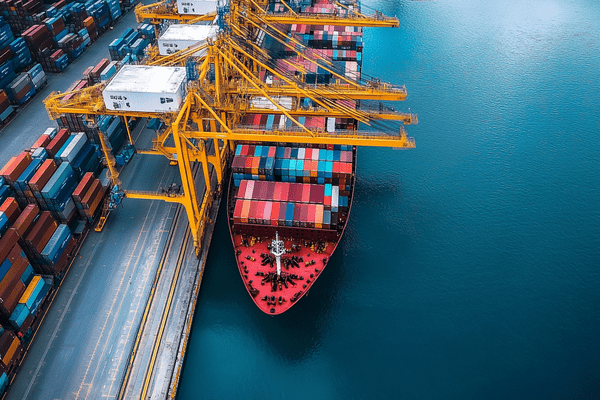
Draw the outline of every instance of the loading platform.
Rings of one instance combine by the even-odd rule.
[[[5,394],[5,399],[75,399],[130,398],[166,398],[175,394],[212,232],[212,225],[207,227],[200,257],[196,257],[187,227],[187,218],[180,205],[173,203],[127,199],[122,207],[109,218],[102,233],[91,231],[55,295],[40,327],[31,343],[16,375]],[[108,44],[125,29],[136,26],[134,13],[128,13],[62,74],[50,74],[47,87],[0,132],[0,161],[4,162],[33,142],[46,127],[51,125],[41,100],[51,92],[67,88],[88,67],[106,56]],[[157,193],[179,179],[179,173],[165,158],[136,155],[120,175],[124,184],[133,190]],[[149,148],[155,132],[145,129],[143,120],[132,133],[138,146]],[[210,212],[211,220],[215,221],[219,203],[217,197]],[[204,190],[202,172],[197,181],[198,193]]]

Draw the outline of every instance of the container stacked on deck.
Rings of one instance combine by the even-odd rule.
[[[354,160],[352,146],[332,145],[307,147],[302,145],[280,146],[268,146],[244,144],[237,146],[232,166],[234,198],[232,213],[233,222],[237,225],[262,225],[332,230],[342,229],[350,202]],[[282,74],[297,78],[302,76],[299,71],[306,71],[303,75],[307,84],[331,84],[340,78],[309,60],[322,58],[332,63],[327,67],[339,75],[351,80],[359,80],[362,55],[362,29],[355,27],[295,24],[289,27],[288,36],[306,44],[303,57],[282,48],[279,52],[283,58],[275,60],[275,68]],[[263,114],[246,114],[239,125],[249,129],[268,130],[298,129],[286,116]],[[356,120],[349,118],[297,117],[298,122],[314,131],[352,130],[356,128]],[[349,11],[331,2],[318,0],[314,3],[302,2],[295,11],[305,13],[345,16]],[[269,72],[262,72],[260,78],[267,84],[277,85],[281,80]],[[258,108],[273,109],[273,105],[265,99],[254,97],[252,105]],[[317,105],[309,98],[301,98],[299,106],[308,109]],[[282,4],[274,3],[269,6],[272,12],[289,12]],[[338,104],[355,109],[356,103],[351,100],[337,100]],[[273,48],[279,45],[267,36],[264,41],[264,46]],[[287,99],[281,98],[278,102],[285,108]]]
[[[340,211],[344,212],[348,211],[353,159],[351,146],[334,145],[331,150],[324,148],[284,147],[245,144],[236,146],[236,154],[232,163],[232,169],[235,191],[235,204],[232,218],[236,224],[252,224],[323,229],[337,229]]]

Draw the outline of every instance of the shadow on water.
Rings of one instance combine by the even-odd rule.
[[[235,263],[235,259],[228,228],[225,201],[222,202],[205,270],[194,321],[194,326],[211,324],[219,329],[228,329],[229,321],[237,321],[254,343],[262,343],[287,364],[300,364],[318,350],[339,306],[339,300],[337,296],[346,277],[343,267],[342,247],[343,241],[318,280],[304,297],[286,313],[276,316],[270,316],[261,312],[255,305],[244,288]],[[207,321],[204,311],[210,308],[219,310],[220,321]],[[200,334],[199,329],[192,329],[190,343],[194,341],[194,335]]]

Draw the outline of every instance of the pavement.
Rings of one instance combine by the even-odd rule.
[[[58,290],[6,395],[6,399],[109,399],[117,397],[127,372],[126,398],[133,398],[143,391],[154,399],[165,398],[167,393],[176,389],[176,384],[185,353],[185,347],[211,234],[207,234],[207,242],[199,262],[186,234],[187,223],[185,214],[175,221],[178,205],[159,201],[124,199],[123,207],[111,213],[102,232],[91,231]],[[33,143],[46,128],[56,124],[49,120],[42,101],[51,91],[64,91],[74,80],[83,76],[83,71],[108,55],[108,44],[126,28],[138,26],[131,11],[112,30],[107,32],[62,74],[50,74],[47,86],[7,125],[0,132],[0,163],[4,163]],[[157,191],[179,181],[178,169],[169,165],[165,157],[137,154],[120,174],[123,189]],[[140,124],[132,134],[137,147],[150,149],[153,133]],[[179,251],[185,242],[187,251],[180,258]],[[161,340],[155,339],[162,329]],[[216,201],[214,217],[219,206]],[[175,229],[170,240],[171,227]]]

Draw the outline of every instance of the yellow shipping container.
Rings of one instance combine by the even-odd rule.
[[[4,357],[1,361],[5,364],[4,365],[8,366],[20,344],[20,343],[19,339],[15,337]]]
[[[39,282],[42,276],[36,275],[30,282],[25,291],[21,297],[19,301],[19,303],[21,303],[25,304],[33,292],[35,288]]]

